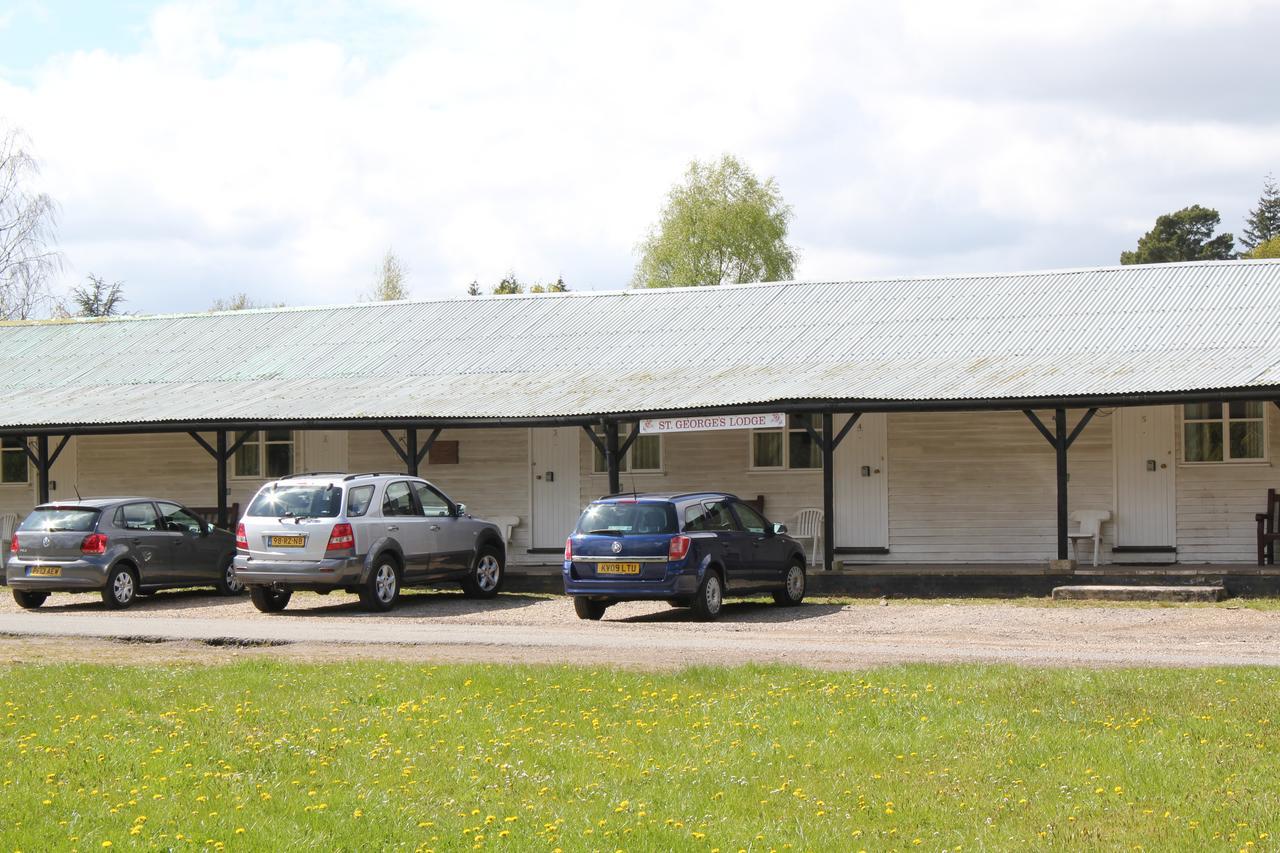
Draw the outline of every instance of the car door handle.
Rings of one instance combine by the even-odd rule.
[[[399,526],[397,525],[388,525],[387,528],[388,531],[397,531],[399,530]]]
[[[431,524],[428,528],[432,531],[437,531],[441,529],[439,524]]]

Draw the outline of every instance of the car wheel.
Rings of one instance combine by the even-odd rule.
[[[579,619],[585,620],[598,621],[603,617],[608,605],[604,602],[588,598],[584,596],[578,596],[574,598],[574,609]]]
[[[106,584],[102,591],[102,598],[107,607],[113,609],[124,609],[131,605],[137,596],[138,586],[138,580],[132,568],[127,566],[116,566],[109,573]]]
[[[241,594],[245,588],[244,584],[237,578],[234,571],[232,558],[228,557],[220,570],[215,585],[219,594],[226,596],[232,596]]]
[[[490,598],[496,595],[502,584],[505,569],[502,558],[498,550],[490,546],[480,548],[469,575],[462,583],[464,594],[471,598]]]
[[[378,558],[367,580],[359,589],[360,600],[365,609],[372,612],[386,612],[394,607],[400,592],[400,580],[398,568],[391,558],[385,555]]]
[[[702,581],[699,585],[692,602],[692,608],[696,619],[703,621],[710,621],[716,619],[720,615],[723,604],[723,586],[719,575],[714,571],[709,570],[705,574]]]
[[[802,602],[806,592],[807,578],[803,565],[797,561],[790,566],[787,572],[784,588],[773,592],[773,599],[778,605],[787,606],[796,606]]]
[[[250,587],[250,595],[255,608],[262,612],[269,613],[282,611],[290,601],[292,594],[291,590],[284,590],[261,586]]]
[[[30,591],[14,589],[12,592],[15,602],[21,607],[25,609],[34,609],[40,607],[47,599],[50,593],[42,591]]]

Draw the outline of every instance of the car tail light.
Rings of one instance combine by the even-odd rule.
[[[326,548],[326,552],[354,551],[355,545],[353,527],[348,523],[339,523],[334,526]]]
[[[10,549],[10,554],[17,554],[20,548],[19,538],[16,532],[11,536]]]
[[[567,562],[572,561],[573,557],[572,545],[573,543],[572,537],[568,537],[566,541],[564,552],[564,560]],[[16,535],[15,537],[15,543],[16,541]]]
[[[81,553],[88,555],[100,555],[106,553],[108,542],[108,537],[100,533],[94,533],[85,537],[81,543]]]
[[[668,560],[672,562],[682,560],[688,555],[691,545],[691,541],[690,537],[682,535],[677,535],[670,540]]]
[[[248,551],[249,549],[245,527],[243,523],[237,525],[236,536],[236,547],[241,550]]]

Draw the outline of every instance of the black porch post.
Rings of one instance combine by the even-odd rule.
[[[217,469],[216,473],[217,487],[217,527],[224,529],[229,526],[227,498],[227,469],[228,457],[227,432],[219,429],[216,433],[216,452],[215,457]]]
[[[833,414],[825,411],[822,415],[822,443],[823,503],[823,570],[831,570],[834,562],[834,516],[833,512],[834,498],[834,460],[835,440],[833,428]]]
[[[605,422],[605,453],[609,479],[609,494],[616,494],[621,491],[620,472],[619,427],[616,421]]]
[[[1055,445],[1057,469],[1057,556],[1059,560],[1068,560],[1068,484],[1067,451],[1069,442],[1066,424],[1066,410],[1058,407],[1055,411]]]
[[[38,483],[37,503],[45,503],[49,501],[49,476],[51,463],[49,457],[49,443],[47,435],[42,434],[37,436],[37,455]]]
[[[419,469],[418,452],[417,429],[413,427],[409,427],[405,429],[406,443],[406,458],[407,474],[414,476],[418,476]]]

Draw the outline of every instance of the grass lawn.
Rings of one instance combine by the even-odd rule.
[[[115,667],[76,665],[0,667],[0,851],[80,848],[375,849],[691,850],[1078,849],[1267,849],[1280,829],[1280,738],[1271,719],[1280,703],[1276,671],[1259,669],[1082,671],[970,666],[909,666],[839,674],[784,668],[697,669],[661,674],[606,669],[372,664],[301,665],[260,660],[227,666]]]

